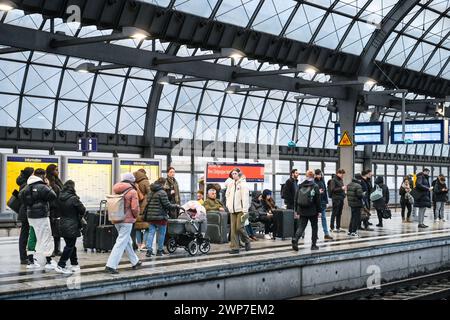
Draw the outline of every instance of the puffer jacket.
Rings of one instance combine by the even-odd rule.
[[[256,222],[260,221],[260,218],[266,216],[267,212],[264,210],[262,201],[257,200],[261,194],[261,192],[254,192],[252,202],[249,211],[249,221],[253,223]]]
[[[149,223],[145,222],[144,219],[143,214],[144,216],[144,210],[147,205],[148,201],[147,195],[150,193],[150,185],[149,180],[146,174],[142,172],[138,171],[137,171],[133,173],[135,177],[135,182],[136,186],[145,197],[144,197],[143,201],[139,202],[140,210],[138,217],[137,217],[135,225],[134,224],[135,229],[139,230],[148,229],[149,227]]]
[[[167,194],[164,190],[162,185],[155,182],[150,187],[151,192],[148,195],[148,204],[144,212],[144,221],[150,222],[155,221],[165,221],[169,218],[168,214],[169,210],[175,210],[178,206],[178,205],[170,203]]]
[[[437,202],[446,202],[448,199],[448,191],[443,191],[443,189],[447,189],[446,183],[439,180],[435,183],[435,184],[433,192],[434,192],[434,200]]]
[[[347,185],[347,197],[348,205],[353,208],[362,208],[363,206],[363,199],[364,195],[362,186],[360,181],[356,179],[353,179],[351,183]]]
[[[26,211],[28,219],[34,219],[45,218],[49,217],[49,203],[53,201],[57,198],[56,194],[42,179],[34,175],[29,177],[27,181],[27,186],[19,192],[19,199],[23,202],[26,207]]]
[[[415,186],[413,195],[414,199],[414,206],[420,208],[431,208],[431,194],[429,189],[430,187],[429,176],[424,175],[421,171],[421,173],[417,174],[416,184]]]
[[[66,186],[61,191],[58,198],[58,204],[61,211],[61,217],[59,226],[60,230],[59,231],[62,237],[71,238],[76,238],[81,236],[80,230],[81,228],[81,220],[84,215],[86,211],[85,207],[81,202],[74,189]]]
[[[230,182],[227,187],[226,194],[226,202],[227,208],[230,213],[236,213],[243,212],[244,214],[248,213],[249,207],[250,206],[249,199],[249,190],[248,186],[244,177],[243,177],[238,180]]]
[[[335,175],[332,180],[330,185],[330,189],[329,192],[331,193],[333,202],[334,201],[337,200],[341,200],[345,199],[346,195],[344,190],[342,188],[344,185],[343,180],[339,177],[336,175]]]
[[[16,183],[19,187],[19,192],[23,190],[27,185],[27,181],[29,177],[30,176],[26,175],[23,171],[21,173],[16,180]],[[22,204],[20,207],[18,214],[18,221],[24,222],[28,221],[27,220],[26,206],[22,203]]]
[[[134,184],[127,181],[123,181],[118,183],[113,186],[113,192],[116,194],[121,194],[131,188],[131,190],[127,192],[124,198],[125,206],[125,219],[120,223],[135,223],[140,210],[139,205],[137,192],[135,188]]]

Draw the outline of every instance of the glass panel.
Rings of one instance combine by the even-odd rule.
[[[123,100],[123,104],[126,105],[135,106],[146,107],[149,99],[152,86],[152,83],[148,81],[133,79],[128,79],[127,82]]]
[[[386,174],[389,175],[395,175],[395,165],[387,165],[386,170]]]
[[[355,174],[360,173],[362,172],[363,168],[363,164],[361,163],[355,163],[355,170],[354,168]]]
[[[385,165],[383,164],[376,164],[376,173],[375,171],[376,176],[384,176],[385,174]]]
[[[180,192],[191,192],[191,174],[189,173],[177,173],[176,172],[175,177],[178,182]],[[189,199],[191,199],[190,196]]]
[[[405,166],[403,165],[398,165],[397,168],[397,176],[404,177],[405,175]]]
[[[18,63],[9,61],[0,60],[0,92],[11,93],[17,93],[21,92],[21,85],[23,81],[24,73],[26,65],[22,63]]]
[[[171,137],[173,138],[192,139],[193,137],[193,133],[195,125],[195,114],[174,113],[174,119],[172,133]]]
[[[124,78],[115,76],[99,75],[96,82],[94,91],[93,100],[97,102],[101,102],[115,104],[119,103],[123,87]]]
[[[20,122],[20,126],[29,128],[48,129],[52,128],[55,100],[35,98],[24,97]]]
[[[309,170],[313,170],[313,171],[317,169],[321,169],[322,171],[322,164],[321,162],[317,162],[309,161],[308,171]]]
[[[294,161],[293,164],[293,169],[296,169],[300,172],[298,173],[304,174],[306,171],[306,161]]]
[[[167,156],[165,155],[155,155],[154,158],[160,160],[162,160],[162,171],[164,171],[165,172],[167,168]]]
[[[181,88],[177,103],[176,110],[180,111],[191,112],[197,112],[197,110],[202,90],[188,87],[181,87]]]
[[[198,16],[205,17],[209,17],[217,2],[217,0],[177,0],[174,5],[175,10],[181,11],[193,14]]]
[[[275,172],[280,173],[289,173],[290,171],[289,165],[289,161],[279,160],[275,160]]]
[[[143,135],[146,117],[146,109],[126,107],[123,107],[121,110],[118,133],[122,134],[139,135]]]
[[[289,175],[276,175],[275,184],[275,190],[277,191],[281,191],[281,184],[283,184],[285,183],[288,178],[289,180]]]
[[[416,173],[415,172],[414,166],[407,166],[406,169],[407,167],[406,171],[407,171],[406,173],[407,175],[412,174]]]
[[[332,49],[336,48],[339,42],[350,24],[352,20],[343,16],[336,14],[330,14],[319,32],[315,40],[315,44],[321,45]]]
[[[191,171],[191,157],[187,156],[172,156],[172,159],[171,166],[175,168],[176,171]],[[176,173],[176,177],[178,180],[178,173]]]
[[[0,93],[0,126],[11,127],[15,127],[17,122],[18,111],[19,101],[19,96],[1,95]]]
[[[94,77],[94,74],[88,73],[81,73],[70,70],[66,70],[65,72],[60,95],[61,98],[72,99],[79,100],[88,101],[92,90],[92,85]]]
[[[338,165],[334,162],[325,162],[324,165],[324,173],[327,174],[335,174],[337,170],[336,167]]]
[[[157,115],[155,132],[155,136],[160,137],[169,137],[170,133],[170,128],[172,116],[172,112],[168,112],[159,110]]]
[[[53,68],[34,65],[30,65],[26,82],[25,91],[26,94],[42,96],[47,97],[56,97],[59,84],[61,76],[61,69],[57,68]]]
[[[61,130],[80,131],[84,131],[86,125],[87,107],[88,109],[87,103],[68,101],[60,100],[58,104],[57,116],[56,121],[55,128]]]
[[[309,42],[315,31],[320,24],[321,20],[325,13],[325,11],[316,8],[305,4],[302,4],[297,11],[292,21],[287,29],[285,36],[292,39],[304,42]]]
[[[221,5],[216,15],[217,20],[233,24],[239,26],[246,26],[258,4],[260,0],[225,0]]]
[[[295,6],[295,1],[277,0],[266,0],[257,15],[253,24],[253,29],[264,32],[278,35],[281,31]]]
[[[89,126],[89,131],[93,132],[114,133],[116,132],[116,126],[118,111],[118,106],[103,105],[97,104],[92,104],[90,113]]]

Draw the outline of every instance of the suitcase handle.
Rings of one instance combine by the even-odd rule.
[[[107,202],[106,200],[102,200],[100,201],[99,210],[99,226],[101,226],[102,224],[102,211],[103,213],[103,225],[107,225],[106,224],[107,214],[106,204],[107,206]]]

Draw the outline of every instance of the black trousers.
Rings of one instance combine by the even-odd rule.
[[[23,260],[27,260],[27,246],[29,235],[30,227],[27,219],[24,220],[26,221],[22,221],[21,226],[19,238],[19,249],[20,259]]]
[[[401,199],[400,203],[401,205],[401,213],[402,219],[405,219],[405,209],[407,209],[407,218],[410,218],[412,210],[412,206],[410,202],[405,200],[406,199]]]
[[[315,245],[317,241],[318,237],[318,217],[319,216],[315,215],[314,216],[310,216],[304,217],[306,216],[300,216],[299,221],[299,226],[297,230],[296,231],[293,241],[294,241],[298,242],[299,238],[303,235],[309,220],[311,222],[312,232],[312,236],[311,241],[312,239],[312,245]]]
[[[336,199],[332,201],[332,211],[330,227],[331,229],[335,229],[335,220],[336,222],[336,228],[339,229],[340,229],[341,223],[341,218],[343,209],[344,201],[343,199]]]
[[[359,207],[351,207],[351,219],[349,227],[349,232],[352,233],[356,233],[358,228],[359,225],[360,227],[361,215],[361,208]]]
[[[68,238],[64,237],[65,242],[67,246],[65,246],[58,264],[60,267],[64,268],[66,267],[66,263],[70,258],[71,264],[72,266],[77,265],[78,265],[77,253],[76,242],[77,238]]]
[[[382,209],[376,209],[379,222],[379,225],[382,226],[383,226],[383,220],[382,213]]]
[[[274,225],[274,221],[273,216],[270,217],[266,215],[266,216],[261,217],[260,220],[263,224],[264,222],[265,230],[265,234],[276,231],[275,230]]]

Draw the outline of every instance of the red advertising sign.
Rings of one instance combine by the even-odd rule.
[[[229,173],[235,168],[239,168],[246,178],[246,182],[264,182],[264,164],[254,163],[249,164],[247,163],[244,164],[240,163],[219,163],[214,162],[210,163],[207,163],[206,176],[206,182],[225,182],[229,177]]]

